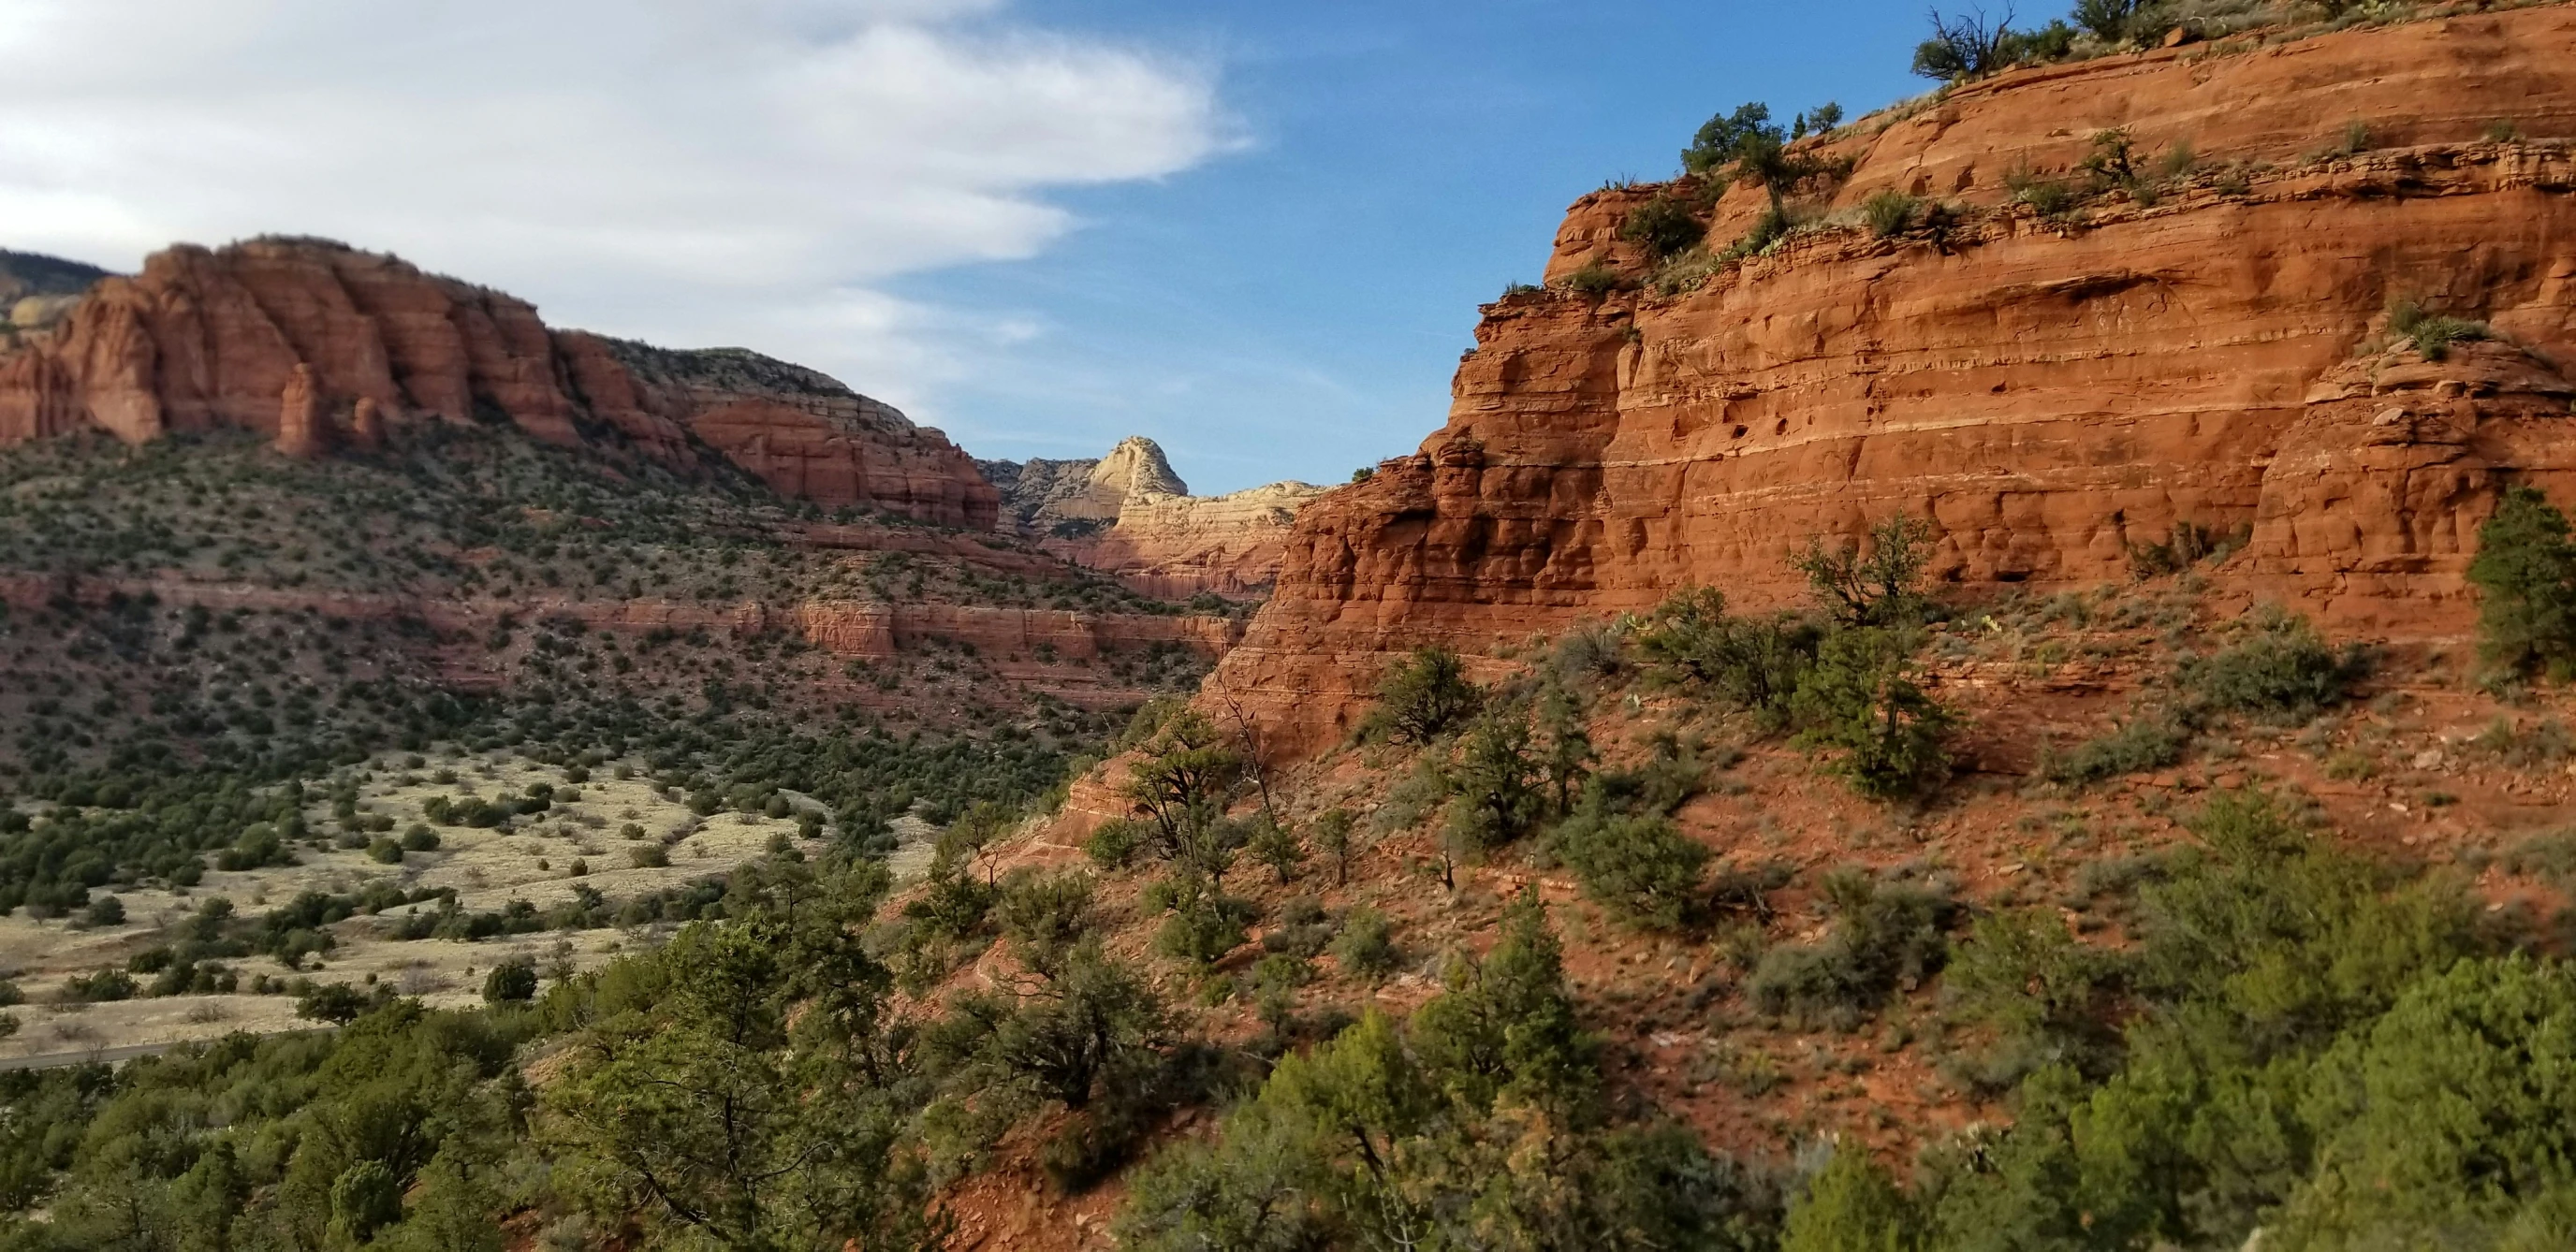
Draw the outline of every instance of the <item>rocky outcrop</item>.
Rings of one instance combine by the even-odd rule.
[[[2465,555],[2502,479],[2519,477],[2576,503],[2565,370],[2576,356],[2576,151],[2566,141],[2483,141],[2499,117],[2536,136],[2576,136],[2576,9],[2551,7],[2345,32],[2267,48],[2185,48],[2003,75],[1836,142],[1854,172],[1810,209],[1816,224],[1741,262],[1659,288],[1615,228],[1652,187],[1586,197],[1560,234],[1551,274],[1602,263],[1629,275],[1630,288],[1597,300],[1561,287],[1489,305],[1456,381],[1450,419],[1417,452],[1304,509],[1288,541],[1277,592],[1215,678],[1265,708],[1284,741],[1316,745],[1346,728],[1377,673],[1400,648],[1438,640],[1473,649],[1652,604],[1685,583],[1716,585],[1746,606],[1786,603],[1801,591],[1785,559],[1811,536],[1849,537],[1900,511],[1933,522],[1936,577],[1964,589],[2125,579],[2134,546],[2164,541],[2179,525],[2255,533],[2252,545],[2219,571],[2344,626],[2425,635],[2466,626]],[[2099,195],[2056,219],[2010,201],[2004,178],[2068,178],[2096,128],[2126,126],[2142,153],[2188,145],[2198,166],[2154,196]],[[2388,310],[2401,299],[2492,326],[2498,344],[2454,344],[2440,362],[2389,344]],[[1889,189],[1950,198],[1931,223],[1882,239],[1848,208]],[[1749,186],[1720,200],[1710,237],[1729,240],[1762,202]]]
[[[531,305],[501,293],[425,273],[399,259],[312,239],[263,239],[216,249],[182,245],[152,256],[138,276],[102,278],[45,337],[22,341],[0,361],[0,445],[94,424],[134,443],[174,430],[246,429],[281,438],[281,399],[299,370],[310,376],[315,423],[304,445],[363,447],[406,422],[508,421],[542,441],[566,447],[618,445],[689,473],[732,463],[823,507],[885,511],[941,525],[991,529],[998,497],[947,438],[819,374],[738,350],[669,352],[546,327]],[[373,433],[358,429],[362,406],[372,413]]]
[[[1042,541],[1044,546],[1082,564],[1114,576],[1144,594],[1180,600],[1205,591],[1227,596],[1266,595],[1276,580],[1294,518],[1307,503],[1324,494],[1324,488],[1290,480],[1212,498],[1163,493],[1130,495],[1110,528],[1087,537]]]
[[[1002,493],[1005,511],[1020,532],[1038,537],[1076,538],[1115,523],[1125,502],[1132,495],[1187,496],[1188,490],[1157,443],[1143,436],[1130,436],[1101,458],[1060,460],[1037,458],[1024,462],[978,461],[978,466]]]
[[[323,448],[323,437],[320,427],[319,398],[311,368],[299,363],[293,369],[283,395],[274,446],[281,455],[298,458],[307,458],[321,454]]]
[[[599,412],[621,430],[646,430],[655,440],[674,427],[783,492],[827,506],[874,509],[950,526],[989,531],[998,525],[1000,497],[971,460],[936,429],[916,426],[893,407],[857,393],[826,375],[742,349],[672,350],[590,335],[567,335],[565,347],[585,396],[600,396]]]
[[[1002,491],[1004,511],[1016,528],[1054,553],[1114,576],[1144,594],[1181,599],[1203,592],[1237,596],[1265,594],[1277,575],[1285,539],[1296,512],[1325,489],[1289,480],[1218,497],[1192,497],[1156,442],[1134,435],[1097,460],[983,461],[978,466]]]

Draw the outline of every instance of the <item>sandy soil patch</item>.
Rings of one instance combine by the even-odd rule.
[[[214,895],[231,899],[239,916],[252,919],[308,890],[347,895],[381,879],[407,890],[453,888],[465,912],[497,911],[516,899],[546,910],[586,886],[614,904],[688,884],[764,855],[781,836],[815,855],[825,840],[799,841],[796,819],[726,812],[703,818],[641,776],[621,779],[606,765],[574,784],[562,769],[499,755],[432,759],[419,768],[403,768],[400,758],[377,762],[360,788],[359,811],[391,818],[393,838],[427,819],[422,807],[434,797],[500,799],[542,783],[556,788],[553,807],[492,830],[433,825],[441,846],[388,864],[359,849],[295,849],[302,864],[236,872],[210,871],[193,890],[131,889],[116,892],[127,912],[125,925],[83,929],[66,920],[38,921],[20,913],[0,919],[0,964],[32,1003],[14,1009],[22,1029],[0,1043],[0,1058],[220,1037],[232,1031],[274,1032],[312,1026],[294,1016],[292,997],[246,993],[162,997],[83,1005],[55,1003],[68,979],[125,964],[136,955],[176,939],[169,931]],[[330,926],[337,947],[293,972],[263,954],[229,962],[246,988],[255,974],[393,988],[442,1008],[479,1004],[482,979],[497,963],[525,959],[550,976],[603,965],[617,953],[658,942],[667,925],[499,936],[476,942],[392,939],[387,935],[406,913],[438,908],[433,900]],[[908,817],[899,824],[904,857],[926,865],[935,828]],[[312,831],[340,830],[324,800],[306,813]],[[822,811],[810,798],[790,796],[796,810]]]

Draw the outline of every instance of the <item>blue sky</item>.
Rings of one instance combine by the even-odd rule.
[[[1904,72],[1922,15],[1898,4],[1779,6],[1661,2],[1608,6],[1516,0],[1471,5],[1310,0],[1301,4],[1065,3],[1028,8],[1052,24],[1107,30],[1206,59],[1245,146],[1173,176],[1062,195],[1084,224],[1036,259],[911,276],[899,288],[922,299],[1031,311],[1043,332],[1005,354],[1005,367],[946,392],[939,418],[980,455],[1083,455],[1128,432],[1157,438],[1196,491],[1221,492],[1286,477],[1331,482],[1379,458],[1409,451],[1445,418],[1450,378],[1483,302],[1511,281],[1534,281],[1566,204],[1613,176],[1667,176],[1690,133],[1714,111],[1759,98],[1782,115],[1831,99],[1856,113],[1928,87]]]
[[[681,346],[748,346],[831,372],[990,457],[1095,455],[1129,433],[1155,437],[1196,490],[1218,493],[1288,477],[1333,482],[1437,429],[1480,302],[1537,275],[1564,206],[1609,178],[1666,176],[1700,121],[1752,99],[1783,115],[1834,99],[1855,114],[1927,87],[1904,73],[1924,15],[1886,0],[1839,5],[1400,0],[439,0],[7,0],[0,4],[0,62],[13,66],[12,106],[0,112],[0,244],[130,269],[174,240],[214,244],[262,233],[321,234],[532,299],[550,322]]]

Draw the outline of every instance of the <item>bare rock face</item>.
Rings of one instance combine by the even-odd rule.
[[[324,448],[319,409],[319,398],[311,368],[299,363],[293,370],[283,394],[275,444],[280,455],[299,458],[318,456]]]
[[[1275,582],[1297,512],[1326,489],[1299,482],[1285,481],[1213,498],[1161,493],[1129,495],[1111,527],[1085,539],[1046,542],[1044,546],[1118,578],[1145,594],[1182,599],[1204,591],[1236,597],[1265,594]]]
[[[1651,188],[1586,196],[1561,230],[1550,274],[1607,264],[1637,285],[1596,300],[1559,287],[1487,306],[1445,427],[1362,484],[1334,491],[1298,514],[1274,595],[1212,680],[1262,706],[1279,742],[1313,747],[1346,729],[1386,662],[1410,646],[1437,641],[1470,650],[1653,604],[1683,584],[1714,585],[1748,608],[1788,603],[1802,590],[1786,559],[1811,536],[1852,537],[1897,512],[1931,520],[1937,579],[1966,589],[2126,579],[2133,551],[2188,525],[2253,540],[2216,573],[2344,627],[2420,636],[2465,630],[2471,610],[2461,574],[2506,478],[2576,504],[2576,420],[2566,371],[2576,356],[2576,152],[2567,142],[2486,142],[2494,118],[2515,118],[2526,134],[2576,135],[2576,9],[2557,6],[2346,32],[2221,56],[2200,45],[2002,75],[1833,144],[1855,170],[1819,208],[1830,214],[1889,190],[1948,198],[1940,224],[1880,239],[1854,212],[1803,231],[1699,284],[1659,289],[1616,227]],[[2142,154],[2188,142],[2201,169],[2151,200],[2104,194],[2054,221],[2008,200],[2007,169],[2070,179],[2095,129],[2126,125]],[[2388,309],[2403,299],[2490,326],[2497,342],[2454,343],[2434,361],[2389,332]],[[1711,240],[1739,235],[1763,193],[1748,186],[1719,201]],[[2343,152],[2344,118],[2366,122],[2364,151]]]
[[[1324,490],[1301,482],[1280,482],[1219,497],[1193,497],[1152,439],[1133,435],[1098,460],[979,461],[987,477],[1003,490],[1005,512],[1020,531],[1059,555],[1114,576],[1144,594],[1181,599],[1204,592],[1238,596],[1264,594],[1276,578],[1286,537],[1297,510]]]
[[[998,499],[967,457],[941,436],[819,374],[738,350],[670,352],[547,328],[527,302],[325,240],[270,238],[210,249],[185,244],[152,256],[139,276],[102,278],[43,336],[0,342],[0,445],[92,425],[138,443],[172,430],[247,429],[297,445],[366,447],[407,422],[509,421],[537,439],[567,447],[618,443],[686,473],[732,461],[784,491],[829,507],[883,510],[942,525],[991,529]],[[285,438],[280,402],[299,373],[309,378],[314,421],[309,433]]]
[[[1189,489],[1172,468],[1159,445],[1144,436],[1130,436],[1100,459],[1032,459],[1025,462],[979,461],[978,466],[1002,491],[1006,508],[1016,528],[1033,536],[1076,537],[1115,522],[1126,499],[1135,494],[1186,496]]]

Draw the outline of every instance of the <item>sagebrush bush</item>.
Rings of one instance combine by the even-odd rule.
[[[1682,924],[1699,901],[1702,875],[1711,854],[1706,846],[1681,834],[1670,821],[1660,816],[1611,814],[1595,810],[1575,814],[1559,827],[1554,838],[1557,855],[1575,872],[1587,895],[1614,915],[1642,927],[1669,929]]]
[[[1628,284],[1618,270],[1595,261],[1567,274],[1564,282],[1568,289],[1597,301],[1624,288]]]
[[[1372,981],[1394,972],[1401,964],[1401,954],[1393,941],[1391,927],[1384,915],[1373,909],[1363,906],[1354,908],[1343,917],[1339,932],[1326,949],[1335,959],[1341,971],[1354,977]]]
[[[2084,785],[2127,774],[2159,769],[2180,762],[2190,743],[2190,731],[2171,715],[2159,713],[2132,718],[2107,734],[2085,742],[2063,754],[2050,753],[2042,759],[2040,774],[2049,781],[2073,785]]]
[[[1911,884],[1880,884],[1862,872],[1846,870],[1828,874],[1822,886],[1837,915],[1832,931],[1818,944],[1775,947],[1765,954],[1746,987],[1754,1003],[1765,1013],[1848,1028],[1900,990],[1911,990],[1940,969],[1948,953],[1945,935],[1959,908],[1946,893]]]
[[[2436,361],[2443,360],[2450,346],[2456,343],[2493,339],[2494,333],[2484,322],[2430,312],[2413,300],[2401,301],[2391,309],[2389,323],[2392,332],[2410,341],[2425,358]]]
[[[1886,189],[1873,194],[1861,204],[1863,219],[1877,238],[1890,238],[1905,232],[1915,224],[1922,205],[1920,198],[1892,189]]]
[[[2195,700],[2213,710],[2244,713],[2275,722],[2302,722],[2348,698],[2370,669],[2369,654],[2356,644],[2337,650],[2323,640],[2306,619],[2273,612],[2259,618],[2249,636],[2217,652],[2185,661],[2177,673],[2177,684]]]

